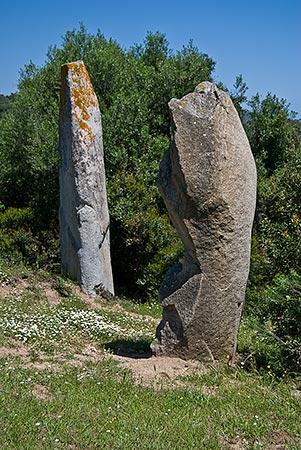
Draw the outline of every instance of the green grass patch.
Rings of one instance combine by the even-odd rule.
[[[242,371],[225,369],[214,370],[208,374],[190,377],[187,389],[176,388],[158,391],[135,385],[130,374],[109,359],[95,364],[89,364],[81,368],[67,368],[61,373],[46,372],[41,373],[23,369],[3,360],[0,368],[2,400],[0,406],[2,429],[1,449],[21,448],[26,449],[53,448],[129,449],[138,448],[157,450],[166,449],[221,449],[226,441],[238,439],[249,449],[270,448],[270,437],[276,432],[285,434],[290,444],[288,448],[297,449],[300,442],[300,404],[291,392],[296,388],[292,381],[277,382],[269,377],[255,376]],[[43,386],[48,392],[46,399],[36,398],[34,393],[37,386]],[[214,388],[209,395],[204,388]]]
[[[12,272],[5,274],[3,284],[11,289],[8,295],[0,295],[0,346],[2,350],[0,361],[0,388],[1,450],[20,449],[133,449],[140,448],[150,450],[221,449],[228,448],[269,449],[281,441],[284,448],[295,450],[301,447],[300,402],[301,380],[284,374],[283,378],[275,377],[279,342],[250,318],[244,318],[239,337],[240,363],[234,368],[221,365],[208,366],[206,372],[171,381],[160,390],[135,383],[133,375],[115,362],[108,353],[126,354],[139,360],[139,356],[146,358],[157,323],[153,318],[159,316],[156,305],[137,305],[110,298],[97,300],[95,309],[74,291],[73,282],[41,271],[24,275],[25,284],[21,290]],[[97,358],[80,359],[86,347],[95,349]],[[58,303],[50,303],[47,289],[60,298]],[[17,352],[19,347],[26,350],[23,356]],[[15,350],[5,353],[5,348]]]

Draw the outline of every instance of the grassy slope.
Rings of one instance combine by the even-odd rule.
[[[0,418],[1,449],[50,449],[54,448],[75,449],[227,449],[268,449],[301,448],[300,403],[300,387],[295,379],[276,380],[272,373],[259,374],[239,368],[212,366],[204,373],[198,373],[180,380],[173,380],[165,388],[158,390],[135,383],[131,373],[121,367],[110,356],[84,359],[78,358],[85,347],[93,345],[101,356],[104,348],[113,349],[116,342],[123,340],[124,344],[142,351],[153,335],[156,323],[150,316],[159,317],[158,306],[137,306],[127,302],[124,309],[111,300],[99,300],[97,308],[93,309],[76,294],[71,283],[47,274],[27,274],[21,284],[19,278],[22,273],[10,273],[4,268],[0,274],[2,285],[0,301]],[[241,338],[245,346],[248,330],[246,324]]]

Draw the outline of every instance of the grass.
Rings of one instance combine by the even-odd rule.
[[[124,309],[121,301],[99,299],[93,308],[74,292],[73,285],[60,277],[25,272],[27,283],[21,293],[17,281],[9,294],[0,296],[0,348],[4,349],[0,355],[0,408],[1,450],[16,449],[126,449],[167,450],[206,449],[301,449],[300,398],[300,380],[286,376],[278,380],[271,371],[246,370],[243,366],[232,367],[213,365],[202,372],[170,381],[164,388],[158,389],[135,382],[131,372],[125,369],[109,354],[122,344],[142,352],[146,350],[155,330],[158,306],[138,307],[127,300]],[[261,334],[253,329],[251,321],[245,320],[240,337],[240,347],[248,354],[251,340],[254,348],[263,352],[264,341]],[[47,282],[60,298],[59,304],[50,304],[43,283]],[[81,359],[77,356],[88,346],[96,347],[98,357]],[[3,281],[8,284],[14,275],[1,268]],[[7,350],[23,348],[24,354]]]
[[[65,368],[63,372],[33,372],[5,360],[1,364],[1,388],[3,399],[0,406],[2,434],[1,449],[77,448],[82,449],[136,449],[216,449],[223,448],[222,443],[238,440],[253,449],[269,448],[274,431],[290,437],[290,449],[298,449],[297,438],[300,434],[300,404],[291,394],[293,385],[284,381],[276,383],[271,379],[232,370],[219,370],[190,379],[185,389],[172,389],[156,392],[152,389],[135,385],[129,373],[119,368],[115,362],[110,359],[80,368]],[[31,394],[36,385],[46,386],[50,399],[40,401]],[[210,395],[201,389],[211,387]]]

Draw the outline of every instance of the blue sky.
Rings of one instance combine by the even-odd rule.
[[[93,33],[100,29],[106,37],[112,37],[125,47],[142,41],[147,31],[160,31],[166,34],[172,48],[179,49],[192,38],[201,51],[209,54],[216,62],[215,78],[231,87],[237,75],[241,73],[249,87],[249,96],[257,92],[264,94],[269,91],[288,100],[293,110],[301,114],[301,0],[217,0],[213,2],[200,0],[168,0],[164,1],[154,0],[75,0],[71,1],[45,0],[2,0],[0,7],[0,93],[7,93],[16,90],[19,69],[30,60],[40,65],[45,61],[47,50],[50,44],[60,44],[61,38],[65,31],[78,27],[79,22],[83,22],[89,31]]]

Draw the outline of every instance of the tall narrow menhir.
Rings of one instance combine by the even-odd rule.
[[[185,251],[182,261],[171,268],[167,273],[160,292],[163,306],[163,318],[157,330],[157,336],[151,347],[156,354],[178,355],[184,358],[216,359],[234,356],[237,334],[245,298],[245,291],[249,270],[251,229],[254,215],[256,196],[256,168],[249,144],[238,115],[229,96],[207,81],[197,86],[195,91],[178,100],[173,99],[169,104],[172,123],[172,141],[160,167],[159,186],[171,219],[184,243]]]
[[[110,254],[109,225],[109,215],[107,203],[104,161],[103,156],[102,130],[101,117],[97,98],[92,86],[88,72],[82,60],[62,65],[61,74],[60,136],[61,165],[60,170],[60,237],[62,272],[79,283],[83,291],[92,296],[96,294],[97,288],[102,288],[114,294]]]

